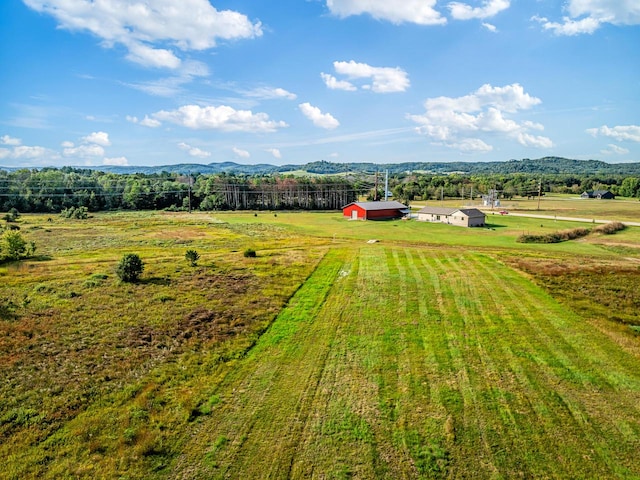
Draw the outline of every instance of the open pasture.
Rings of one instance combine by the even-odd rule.
[[[20,220],[23,234],[37,241],[39,258],[0,266],[0,441],[1,478],[640,478],[637,456],[640,445],[640,337],[637,330],[640,228],[631,228],[610,237],[595,237],[553,245],[524,245],[514,242],[523,229],[553,229],[536,219],[496,217],[491,229],[468,229],[414,222],[349,222],[336,213],[111,213],[76,222],[30,215]],[[116,262],[126,252],[138,252],[147,265],[140,283],[122,284],[113,273]],[[191,267],[183,256],[188,247],[202,254],[197,267]],[[257,259],[243,258],[245,248],[257,249]],[[617,271],[622,279],[610,288]]]

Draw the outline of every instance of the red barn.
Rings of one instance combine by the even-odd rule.
[[[353,202],[343,207],[343,216],[351,219],[372,220],[379,220],[401,218],[410,212],[409,208],[405,205],[396,201],[377,201],[373,202]]]

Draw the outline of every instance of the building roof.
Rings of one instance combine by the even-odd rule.
[[[459,209],[455,208],[445,207],[440,207],[426,206],[417,212],[420,213],[425,214],[446,215],[450,215],[459,210]]]
[[[395,201],[375,201],[371,202],[353,202],[342,208],[345,208],[351,205],[356,205],[362,208],[367,211],[384,210],[391,210],[395,209],[402,210],[408,210],[407,206],[399,202]]]
[[[485,217],[485,213],[475,208],[468,208],[464,209],[459,209],[459,211],[466,215],[470,217]]]
[[[446,207],[437,207],[427,206],[418,211],[418,214],[445,215],[452,215],[457,212],[460,212],[465,215],[469,217],[485,217],[485,214],[481,211],[475,208],[466,208],[462,209]]]

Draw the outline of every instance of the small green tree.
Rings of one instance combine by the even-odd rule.
[[[14,207],[9,210],[9,211],[4,217],[7,222],[12,222],[17,220],[20,216],[20,214],[18,210]]]
[[[5,258],[12,260],[17,260],[25,256],[27,252],[27,243],[19,232],[15,230],[6,230],[0,239],[0,254]]]
[[[121,280],[125,282],[136,282],[144,270],[144,263],[137,254],[128,253],[130,254],[124,254],[117,266],[116,273]]]
[[[185,255],[185,259],[190,262],[190,265],[194,267],[197,266],[197,261],[199,260],[200,256],[196,250],[190,249],[186,251]]]
[[[244,252],[243,254],[245,258],[254,258],[258,255],[257,254],[255,250],[251,248],[247,248]]]

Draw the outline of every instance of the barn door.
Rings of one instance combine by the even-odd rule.
[[[354,220],[358,219],[358,211],[354,209],[351,214],[351,219],[355,219]]]

